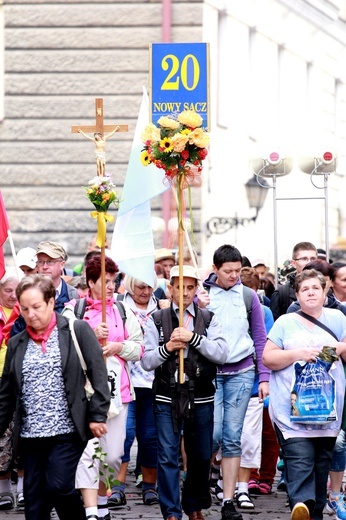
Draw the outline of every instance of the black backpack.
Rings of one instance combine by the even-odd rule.
[[[153,387],[154,395],[158,385],[162,382],[170,388],[170,396],[172,400],[174,427],[177,432],[178,425],[178,419],[182,417],[186,418],[193,419],[194,409],[194,402],[195,384],[202,385],[215,379],[216,375],[216,365],[205,358],[201,359],[200,353],[195,348],[189,348],[187,357],[184,360],[184,372],[189,378],[188,382],[181,384],[176,381],[175,376],[177,368],[177,357],[176,353],[172,356],[155,370],[155,379]],[[172,308],[161,309],[153,313],[152,317],[159,333],[159,340],[160,344],[167,343],[170,339],[175,323],[177,323],[177,317]],[[212,312],[206,309],[198,309],[195,304],[195,314],[196,316],[194,330],[197,334],[205,335],[213,316]]]
[[[82,319],[85,313],[87,303],[86,298],[81,298],[76,300],[76,304],[74,308],[74,313],[77,319]],[[126,319],[126,311],[123,303],[120,301],[115,300],[114,302],[120,314],[123,324],[124,328],[125,327]]]

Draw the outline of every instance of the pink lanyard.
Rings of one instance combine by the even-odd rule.
[[[188,329],[190,323],[192,319],[192,316],[188,311],[187,315],[184,320],[184,327]]]

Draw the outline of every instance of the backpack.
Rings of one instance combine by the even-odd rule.
[[[291,288],[289,280],[287,283],[283,285],[279,285],[277,289],[278,290],[279,304],[280,316],[287,313],[287,311],[293,300],[292,301],[291,294]]]
[[[85,313],[86,307],[86,298],[80,298],[76,300],[76,304],[74,308],[74,316],[78,319],[82,319]],[[126,312],[123,302],[115,300],[114,302],[118,310],[121,317],[123,324],[124,329],[126,322],[127,315],[126,317]],[[65,307],[61,314],[70,320],[71,317],[71,308]]]
[[[216,365],[205,358],[202,361],[200,353],[196,349],[190,348],[187,356],[184,360],[184,371],[188,378],[188,382],[181,384],[175,381],[175,375],[177,368],[177,358],[172,356],[155,370],[155,380],[153,386],[153,392],[155,395],[159,379],[169,385],[172,402],[174,429],[177,431],[178,425],[178,419],[182,417],[193,419],[194,411],[194,400],[195,382],[202,384],[207,381],[209,382],[214,380],[216,376]],[[173,324],[172,319],[176,320],[178,316],[172,315],[172,307],[155,311],[152,315],[154,322],[159,334],[159,343],[168,343],[173,329]],[[197,334],[205,335],[206,330],[209,326],[214,314],[210,311],[206,309],[199,309],[194,304],[196,316],[194,330]]]
[[[161,329],[162,326],[163,340],[166,344],[168,342],[173,331],[173,326],[171,318],[171,307],[155,311],[152,315],[160,337]],[[206,309],[200,309],[195,313],[197,318],[199,311],[204,321],[202,322],[196,318],[196,326],[199,330],[195,329],[198,334],[203,335],[206,330],[209,326],[212,319],[214,313]]]

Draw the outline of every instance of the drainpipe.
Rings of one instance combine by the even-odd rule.
[[[171,4],[172,0],[162,0],[162,43],[169,43],[171,40],[171,11],[172,7]],[[171,215],[171,189],[167,189],[162,196],[162,217],[165,223],[165,229],[163,233],[163,247],[168,247],[169,241],[169,234],[168,223],[170,219]]]

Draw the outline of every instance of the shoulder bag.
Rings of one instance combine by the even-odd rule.
[[[84,388],[87,400],[88,399],[89,401],[94,393],[94,390],[90,381],[87,374],[87,366],[80,348],[79,344],[74,328],[74,320],[70,318],[69,322],[69,326],[73,342],[85,377],[85,383]],[[109,410],[107,416],[108,420],[112,418],[119,414],[119,411],[111,399]]]

